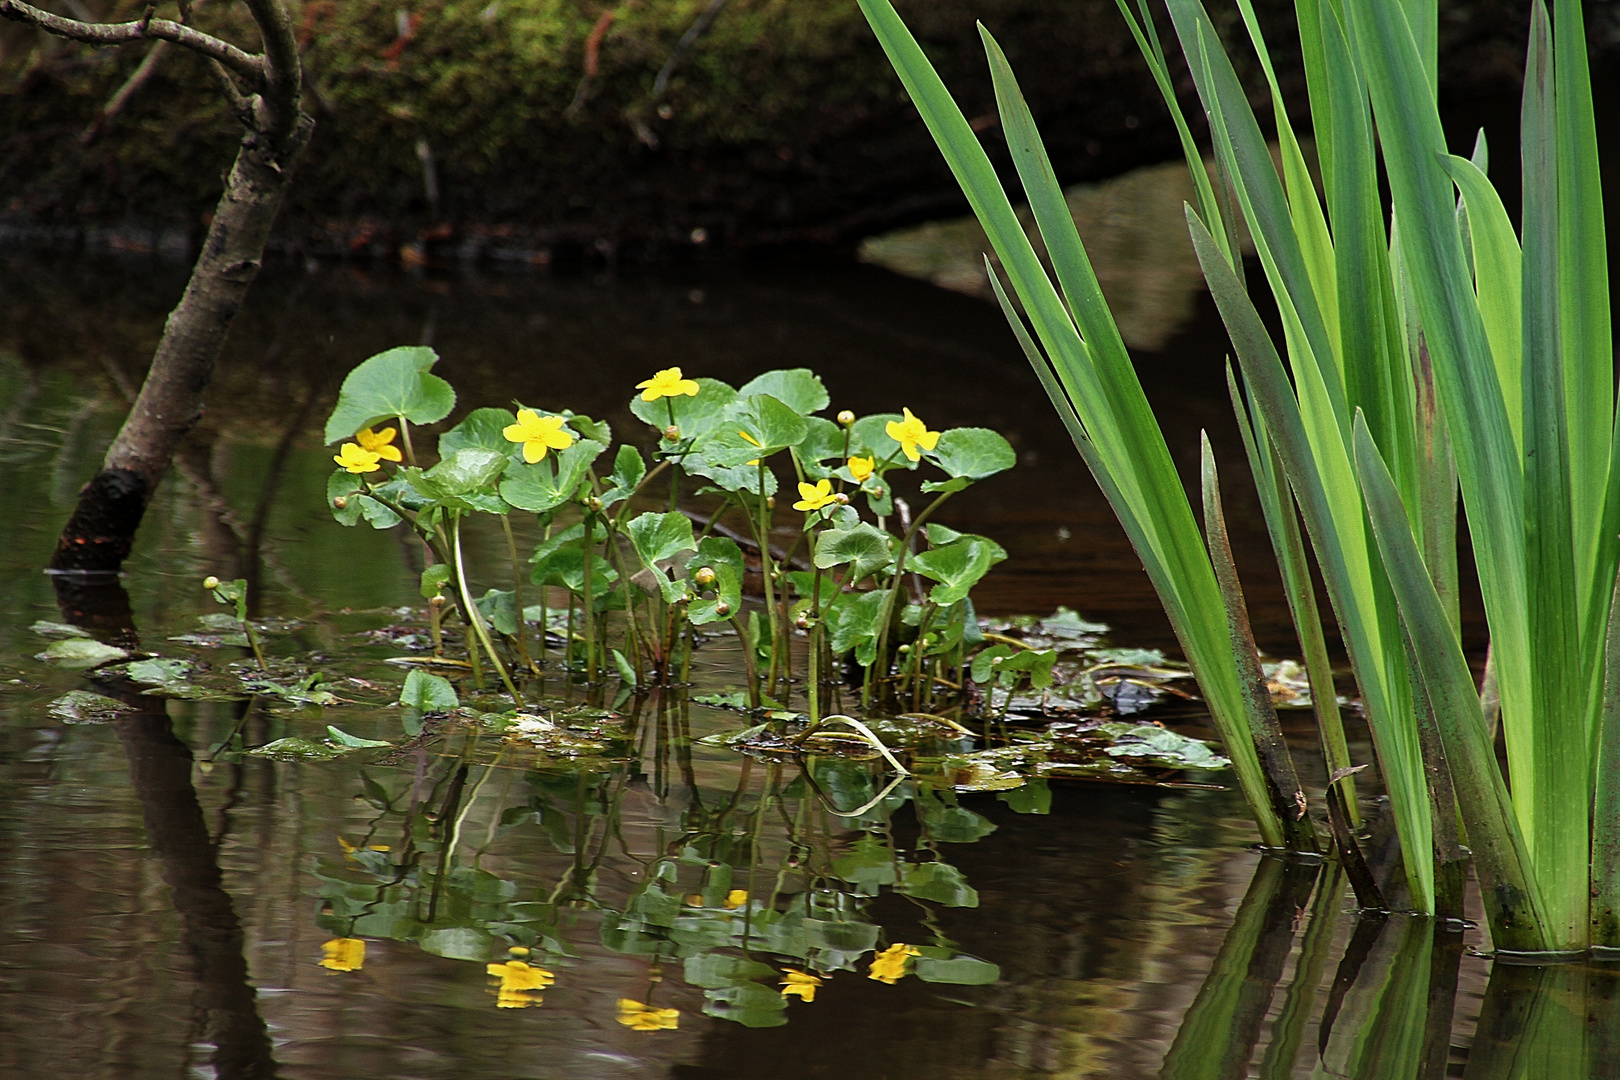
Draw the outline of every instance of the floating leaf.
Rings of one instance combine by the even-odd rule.
[[[63,639],[52,643],[44,652],[37,654],[36,658],[65,669],[74,670],[88,669],[126,658],[130,654],[125,650],[90,638],[77,637]]]
[[[349,438],[362,429],[387,418],[399,417],[416,424],[434,423],[448,416],[455,403],[455,394],[449,383],[428,372],[439,357],[430,347],[396,347],[369,358],[351,371],[342,384],[338,402],[325,427],[324,441],[328,444]]]
[[[347,752],[347,748],[335,746],[325,742],[317,742],[299,737],[286,737],[246,751],[247,755],[285,760],[316,761],[331,760]]]
[[[390,747],[392,743],[385,741],[364,739],[347,733],[334,726],[328,725],[327,730],[329,736],[334,743],[347,748],[356,749]]]
[[[38,620],[29,627],[32,632],[41,636],[50,637],[62,637],[75,638],[90,637],[89,632],[81,627],[48,620]]]
[[[111,722],[136,711],[132,706],[120,701],[87,691],[74,690],[66,693],[51,702],[47,708],[48,714],[65,724],[94,724]]]

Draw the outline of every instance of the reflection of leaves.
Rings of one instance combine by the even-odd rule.
[[[135,711],[131,705],[87,691],[73,689],[51,702],[47,710],[51,716],[65,724],[86,724],[107,723]]]
[[[866,891],[875,895],[877,886],[894,884],[896,878],[894,853],[887,845],[877,838],[867,834],[860,837],[845,855],[832,861],[833,872],[844,881],[869,887]]]
[[[348,752],[349,748],[336,746],[326,742],[317,742],[300,737],[286,737],[244,752],[251,756],[298,761],[323,761],[330,760]]]
[[[897,891],[920,899],[931,900],[949,907],[978,907],[978,895],[959,870],[948,864],[936,861],[908,866]]]
[[[453,687],[446,678],[413,668],[408,674],[400,696],[400,704],[423,712],[434,711],[447,711],[459,706],[459,700]]]
[[[983,985],[997,982],[1000,978],[1000,970],[997,965],[969,956],[958,956],[945,959],[919,955],[913,962],[913,973],[924,982],[963,985]]]
[[[1045,815],[1050,813],[1052,794],[1049,784],[1045,779],[1032,778],[1018,788],[998,793],[997,798],[1016,813]]]
[[[684,979],[691,986],[710,989],[732,986],[761,979],[776,978],[775,969],[765,964],[744,958],[717,953],[688,956],[684,962]]]
[[[964,807],[954,805],[955,794],[945,792],[943,798],[925,789],[920,789],[915,796],[916,807],[930,839],[950,843],[972,843],[995,831],[997,826],[986,818]]]

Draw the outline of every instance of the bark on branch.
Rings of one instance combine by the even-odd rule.
[[[115,45],[153,39],[169,41],[214,59],[248,82],[254,90],[260,89],[266,78],[266,59],[250,54],[227,42],[175,21],[151,18],[116,24],[91,23],[56,15],[19,0],[0,0],[0,17],[35,26],[57,36],[95,45]]]
[[[115,572],[127,556],[145,508],[181,442],[201,415],[204,392],[235,317],[260,268],[264,248],[297,164],[313,131],[314,123],[301,109],[301,66],[292,24],[283,0],[245,0],[263,41],[264,54],[255,56],[177,23],[148,18],[134,24],[94,24],[61,18],[15,0],[0,0],[0,14],[76,40],[108,45],[154,37],[202,52],[219,88],[244,130],[238,152],[183,296],[166,323],[149,372],[97,475],[86,485],[61,537],[50,567],[61,572]]]

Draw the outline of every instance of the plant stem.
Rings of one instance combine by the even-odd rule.
[[[595,512],[586,511],[582,541],[582,554],[583,604],[587,658],[587,683],[594,686],[597,681],[598,671],[597,645],[595,635],[593,569]]]
[[[913,521],[900,544],[890,590],[880,618],[879,641],[873,666],[882,674],[878,677],[886,677],[888,672],[888,640],[897,598],[903,584],[906,555],[916,534],[927,520],[953,492],[941,492]],[[863,704],[867,703],[863,694]]]
[[[742,646],[746,673],[749,705],[752,710],[760,708],[760,691],[758,667],[753,646],[743,625],[738,616],[734,615],[729,619]]]
[[[519,654],[523,663],[531,672],[538,673],[538,666],[532,658],[528,648],[521,566],[513,532],[510,524],[509,515],[503,514],[500,517],[512,562],[514,589],[514,601],[516,609],[516,640]]]
[[[452,529],[457,582],[471,621],[471,628],[477,635],[496,670],[516,705],[522,706],[523,699],[516,689],[504,664],[496,652],[481,615],[471,597],[464,570],[462,554],[460,514],[452,516]],[[476,654],[476,648],[470,648],[469,653]]]

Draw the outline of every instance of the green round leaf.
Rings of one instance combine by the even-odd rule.
[[[391,349],[370,358],[354,368],[344,380],[337,405],[326,423],[324,439],[328,444],[350,438],[358,431],[383,419],[399,417],[416,424],[433,423],[449,415],[455,404],[455,393],[448,382],[427,372],[439,358],[431,348],[417,346]]]
[[[952,477],[976,481],[1011,468],[1017,463],[1016,454],[1005,438],[992,430],[981,428],[955,428],[942,433],[936,447],[930,454],[939,466]]]
[[[639,419],[661,431],[670,424],[670,411],[673,407],[674,419],[684,439],[702,435],[713,427],[722,412],[738,395],[728,384],[710,378],[697,378],[700,393],[695,396],[678,395],[674,397],[645,401],[638,395],[630,401],[630,411]]]
[[[801,415],[817,412],[829,406],[830,397],[821,379],[808,368],[773,370],[756,377],[738,390],[738,397],[760,394],[769,395],[782,402]]]

